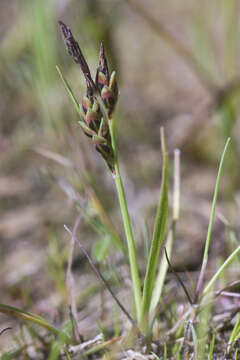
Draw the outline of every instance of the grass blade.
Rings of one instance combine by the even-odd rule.
[[[166,225],[168,213],[168,161],[165,143],[164,132],[163,128],[161,128],[161,143],[163,160],[162,173],[162,181],[160,194],[160,198],[158,206],[153,235],[151,247],[147,265],[146,273],[144,282],[143,297],[142,305],[141,310],[141,321],[147,320],[143,318],[148,317],[148,316],[152,295],[155,282],[156,273],[160,250],[162,245],[165,234],[166,229]]]
[[[175,149],[174,154],[174,178],[173,201],[173,218],[170,230],[167,237],[166,246],[166,251],[170,259],[175,234],[176,224],[179,218],[180,191],[180,151],[177,149]],[[168,268],[168,263],[165,254],[163,254],[161,260],[159,267],[159,271],[153,293],[151,301],[150,312],[153,317],[157,305],[161,297],[162,292]]]
[[[220,276],[226,268],[233,260],[235,257],[240,251],[240,246],[238,246],[238,248],[234,250],[230,256],[229,256],[221,266],[219,269],[212,278],[204,289],[202,295],[203,296],[205,296],[211,289],[215,282]]]
[[[229,354],[231,351],[234,344],[234,343],[239,335],[240,329],[240,314],[239,314],[236,322],[232,331],[231,335],[229,339],[227,353]]]
[[[208,356],[208,360],[212,360],[213,356],[213,352],[215,344],[215,342],[216,336],[215,331],[212,336],[211,343],[210,341]]]
[[[230,142],[230,138],[228,138],[223,151],[220,162],[219,167],[216,183],[215,187],[213,200],[208,229],[205,245],[204,253],[203,258],[201,269],[198,280],[195,296],[195,303],[197,302],[203,283],[206,268],[208,260],[208,255],[210,244],[215,213],[217,199],[219,191],[220,182],[222,175],[224,161],[226,153],[227,150]]]
[[[194,352],[194,359],[198,359],[200,360],[198,356],[198,341],[199,343],[198,339],[197,334],[193,325],[191,321],[190,323],[190,327],[192,335],[193,344]]]
[[[43,318],[37,315],[22,310],[14,307],[3,304],[0,304],[0,312],[14,317],[17,318],[22,319],[20,320],[31,322],[43,327],[52,333],[56,336],[60,337],[65,339],[65,342],[69,342],[70,340],[67,335],[64,331],[58,329],[52,325]]]
[[[65,88],[68,93],[70,98],[72,101],[77,112],[80,117],[82,117],[79,106],[79,104],[75,96],[74,95],[72,90],[66,79],[64,77],[59,67],[57,66],[56,65],[56,69],[63,83]]]

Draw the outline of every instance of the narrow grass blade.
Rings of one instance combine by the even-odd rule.
[[[212,336],[212,337],[209,348],[208,356],[208,360],[212,360],[213,358],[213,351],[214,349],[216,336],[215,331]]]
[[[233,260],[235,257],[240,251],[240,245],[226,260],[215,274],[204,289],[202,295],[203,296],[205,296],[211,289],[215,282],[220,276],[226,268]]]
[[[227,353],[229,354],[231,351],[234,343],[239,336],[240,334],[240,314],[239,314],[236,322],[232,331],[231,335],[229,339]]]
[[[67,350],[65,348],[64,350],[65,355],[67,359],[67,360],[71,360],[71,358]]]
[[[166,251],[169,257],[171,257],[172,248],[175,234],[176,224],[179,218],[180,191],[180,151],[177,149],[175,149],[174,154],[174,175],[173,198],[173,218],[170,230],[167,237],[166,246]],[[152,318],[155,310],[160,300],[168,268],[168,263],[165,254],[162,254],[161,262],[160,262],[158,274],[151,301],[150,312]]]
[[[150,235],[148,225],[145,219],[144,220],[144,231],[143,235],[144,243],[144,258],[146,262],[147,260],[149,255],[150,241]]]
[[[68,93],[70,98],[72,101],[77,112],[80,117],[82,117],[79,106],[79,104],[75,96],[74,95],[72,90],[66,79],[64,77],[59,67],[57,66],[56,65],[56,69]]]
[[[37,324],[38,325],[45,328],[56,336],[60,337],[65,340],[66,344],[67,343],[71,342],[66,333],[61,330],[58,329],[52,325],[43,318],[37,315],[19,309],[14,307],[3,304],[0,304],[0,312],[20,319],[24,321],[26,321]]]
[[[60,357],[61,350],[64,348],[64,339],[63,339],[60,337],[59,337],[54,341],[52,341],[50,351],[50,353],[47,359],[48,360],[58,360]]]
[[[197,301],[203,284],[205,272],[208,260],[208,255],[210,244],[215,213],[217,199],[219,191],[220,182],[222,175],[224,161],[227,150],[230,142],[230,138],[228,138],[223,151],[220,162],[215,188],[212,204],[212,207],[210,217],[205,245],[204,253],[203,258],[201,269],[198,280],[195,296],[195,304]]]
[[[120,333],[119,319],[119,315],[116,307],[114,307],[113,312],[113,321],[114,333],[114,337],[119,337]]]
[[[148,317],[149,310],[151,302],[153,290],[155,282],[156,273],[160,250],[162,245],[165,234],[166,229],[166,225],[168,213],[168,160],[165,143],[164,132],[163,128],[161,128],[161,143],[163,160],[162,173],[162,181],[160,194],[160,198],[158,206],[157,213],[155,221],[152,242],[150,250],[144,283],[143,296],[141,311],[141,321],[145,321],[144,317]]]
[[[194,350],[194,359],[198,359],[200,360],[200,358],[198,356],[198,339],[197,334],[193,325],[191,321],[190,323],[190,327],[192,335],[193,344]]]
[[[211,324],[213,316],[213,301],[209,301],[209,303],[201,309],[198,314],[198,319],[196,327],[196,331],[198,340],[197,349],[198,356],[197,360],[205,360],[207,357],[207,352],[206,352],[209,345],[209,335],[211,332]]]
[[[168,344],[164,343],[164,360],[167,360],[167,345]]]

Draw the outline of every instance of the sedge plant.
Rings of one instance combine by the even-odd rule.
[[[131,275],[136,316],[137,325],[146,336],[148,334],[150,322],[150,308],[152,313],[155,309],[152,304],[153,294],[156,294],[155,286],[156,275],[159,257],[166,230],[166,226],[168,214],[168,160],[163,129],[161,130],[162,164],[162,181],[159,201],[153,233],[152,240],[147,262],[146,272],[143,284],[143,291],[138,267],[136,246],[129,214],[126,198],[118,160],[118,152],[115,134],[115,123],[113,115],[118,98],[118,90],[115,72],[109,73],[108,65],[102,42],[100,48],[99,64],[96,71],[95,82],[92,78],[90,70],[81,50],[70,29],[61,20],[59,23],[66,49],[73,59],[80,67],[86,81],[86,95],[79,104],[69,85],[58,67],[57,68],[61,78],[80,118],[79,123],[84,133],[91,139],[96,150],[102,157],[111,173],[116,186],[127,245],[129,263]]]

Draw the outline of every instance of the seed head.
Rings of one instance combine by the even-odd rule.
[[[80,106],[82,115],[82,120],[80,124],[85,134],[92,139],[95,148],[101,155],[106,162],[110,170],[114,173],[115,171],[114,167],[115,163],[108,121],[111,119],[118,97],[118,90],[115,71],[110,75],[104,49],[103,43],[100,44],[99,63],[96,72],[95,83],[92,79],[89,67],[76,40],[75,40],[69,27],[67,27],[61,20],[59,23],[62,35],[67,51],[76,63],[79,64],[86,81],[87,89],[86,94],[83,98]],[[97,100],[97,93],[99,94],[106,108],[109,119],[105,119],[100,106]]]

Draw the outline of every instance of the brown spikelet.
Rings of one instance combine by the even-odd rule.
[[[78,43],[73,36],[71,31],[70,28],[61,21],[59,21],[59,24],[64,42],[69,55],[71,55],[73,59],[76,63],[80,65],[82,71],[87,83],[88,91],[93,93],[94,92],[96,88],[91,76],[91,74],[87,63],[83,55]]]
[[[109,81],[109,73],[107,61],[105,56],[105,52],[103,43],[101,41],[100,47],[99,64],[99,69],[106,77],[108,83]]]

